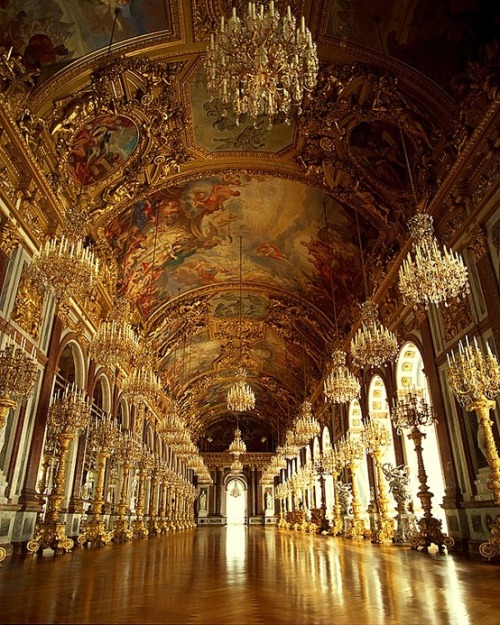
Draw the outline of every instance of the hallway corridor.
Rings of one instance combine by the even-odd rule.
[[[414,552],[405,548],[375,545],[254,527],[234,526],[225,528],[210,527],[96,549],[82,549],[54,559],[52,555],[4,561],[0,574],[0,623],[120,623],[291,624],[383,624],[496,625],[500,619],[500,572],[498,567],[448,556],[437,556]]]

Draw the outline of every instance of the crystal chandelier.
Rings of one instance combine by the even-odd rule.
[[[432,217],[424,213],[418,213],[409,220],[408,224],[413,243],[410,251],[399,269],[399,287],[405,304],[411,301],[422,303],[427,307],[430,303],[437,304],[443,302],[447,306],[449,300],[465,298],[469,291],[468,273],[462,258],[458,253],[448,250],[444,245],[441,253],[436,238],[433,234]]]
[[[300,445],[306,445],[311,438],[313,438],[319,434],[321,430],[320,425],[316,418],[312,414],[312,404],[308,401],[304,401],[301,407],[300,415],[296,420],[294,426],[296,442]]]
[[[255,395],[251,388],[246,382],[247,373],[241,366],[237,372],[237,380],[229,390],[227,396],[227,406],[228,410],[236,412],[243,412],[251,410],[255,407]],[[241,362],[242,356],[242,264],[242,238],[240,235],[239,240],[239,357]]]
[[[89,400],[85,392],[73,384],[65,387],[64,391],[57,391],[53,398],[49,411],[49,420],[56,430],[62,432],[76,433],[86,427],[89,421],[91,408]]]
[[[117,298],[106,319],[101,321],[97,331],[89,346],[90,354],[98,364],[111,370],[115,369],[119,363],[126,367],[134,366],[139,350],[139,342],[137,334],[128,320],[130,313],[130,304],[123,298]]]
[[[425,400],[422,389],[418,389],[408,386],[403,389],[398,391],[398,396],[391,412],[391,418],[399,435],[404,430],[411,430],[416,428],[430,426],[437,422],[434,410]]]
[[[268,117],[270,126],[280,112],[288,121],[295,106],[300,114],[304,93],[310,93],[315,86],[318,69],[317,53],[309,29],[305,27],[305,19],[301,18],[300,28],[296,28],[296,21],[288,6],[285,15],[281,17],[271,1],[266,12],[263,5],[256,6],[256,2],[249,2],[247,16],[238,18],[234,7],[230,19],[226,21],[222,15],[220,26],[216,33],[211,35],[209,48],[207,52],[207,85],[210,95],[221,98],[223,106],[232,105],[238,120],[241,115],[247,114],[254,118],[264,114]]]
[[[233,487],[230,492],[230,494],[231,496],[236,498],[242,495],[241,491],[238,486],[238,484],[236,481]],[[233,469],[231,465],[231,470],[233,473]],[[240,470],[236,471],[234,472],[240,472],[238,471]]]
[[[253,391],[246,381],[246,372],[243,368],[239,368],[237,372],[237,380],[233,386],[229,390],[227,396],[227,408],[232,411],[239,412],[249,411],[255,407],[255,395]]]
[[[342,350],[335,350],[332,354],[332,370],[324,381],[324,391],[325,401],[329,401],[335,403],[347,403],[359,397],[360,391],[360,384],[358,380],[350,371],[346,365],[346,353]]]
[[[28,269],[28,277],[39,289],[50,292],[58,302],[67,304],[71,298],[80,299],[88,299],[92,292],[98,277],[99,263],[90,247],[85,245],[83,240],[72,234],[70,227],[65,226],[62,233],[45,242],[45,246],[35,253]]]
[[[397,337],[378,321],[378,308],[375,302],[368,300],[360,305],[362,321],[361,327],[357,331],[351,342],[351,355],[355,364],[361,367],[379,367],[384,365],[396,357],[398,349]]]
[[[26,399],[31,393],[33,389],[37,372],[37,363],[33,356],[29,356],[23,349],[8,343],[0,352],[0,431],[2,430],[9,410],[14,407],[18,402]]]
[[[125,397],[138,404],[143,403],[155,403],[161,392],[161,388],[159,380],[157,376],[154,372],[151,367],[143,367],[134,369],[126,378],[122,385],[122,389]]]
[[[245,442],[241,438],[241,430],[237,427],[234,433],[234,438],[230,445],[228,450],[231,455],[236,459],[238,459],[240,455],[245,453],[247,449]]]
[[[284,456],[287,459],[292,459],[296,458],[300,450],[300,447],[296,439],[295,433],[289,430],[286,434],[285,439],[285,443],[282,448],[277,448],[277,452]]]
[[[460,404],[466,407],[475,402],[484,398],[493,400],[500,390],[500,367],[497,359],[487,343],[487,354],[485,355],[479,347],[475,336],[473,343],[469,344],[468,337],[466,337],[466,346],[459,342],[459,351],[457,355],[453,354],[451,359],[448,354],[448,364],[449,368],[448,377],[452,390]]]

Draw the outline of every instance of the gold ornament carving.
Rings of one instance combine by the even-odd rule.
[[[18,289],[12,314],[12,320],[38,343],[40,326],[44,296],[38,291],[34,289],[30,279],[25,270],[21,278]]]
[[[2,251],[10,258],[13,251],[21,244],[21,238],[16,228],[13,223],[9,218],[5,218],[0,225],[0,250]]]

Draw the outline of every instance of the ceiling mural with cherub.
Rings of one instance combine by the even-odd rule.
[[[148,314],[170,298],[201,286],[239,282],[239,238],[242,238],[242,281],[277,287],[301,296],[326,309],[330,307],[332,284],[340,304],[349,302],[360,272],[359,247],[353,218],[340,205],[317,190],[299,183],[270,176],[235,174],[196,180],[157,192],[149,198],[138,202],[108,225],[106,234],[122,267],[121,290],[128,298],[136,302],[143,313]],[[377,232],[363,228],[364,237],[375,237]],[[323,202],[327,208],[327,230]]]
[[[200,435],[205,425],[226,419],[225,394],[239,364],[245,365],[256,393],[261,426],[278,412],[284,426],[306,394],[321,394],[321,378],[327,373],[333,342],[347,342],[359,322],[359,301],[374,292],[384,322],[395,318],[395,296],[386,284],[408,237],[408,221],[418,207],[429,211],[441,183],[446,179],[498,92],[498,47],[493,46],[492,33],[499,23],[497,4],[486,0],[369,0],[305,0],[291,3],[292,13],[303,13],[317,44],[320,61],[317,82],[300,115],[293,114],[290,125],[242,116],[238,125],[233,111],[207,95],[204,72],[209,36],[234,4],[241,13],[243,2],[220,0],[100,0],[70,1],[0,0],[0,91],[19,130],[17,139],[32,152],[41,178],[27,177],[22,197],[15,197],[13,212],[24,211],[19,221],[39,230],[33,241],[52,235],[66,214],[78,217],[88,245],[93,245],[100,260],[106,297],[93,303],[87,325],[95,327],[107,316],[116,295],[125,295],[131,306],[131,319],[152,346],[157,374],[186,410],[190,427]],[[444,236],[459,214],[467,214],[466,193],[446,193],[447,218],[435,220],[438,236]],[[239,238],[242,242],[242,298],[239,292]],[[108,54],[115,7],[121,8]],[[51,189],[53,206],[40,201]],[[6,151],[13,136],[1,135]],[[25,211],[37,207],[31,222]],[[368,278],[363,281],[361,255]]]
[[[120,9],[113,40],[119,42],[155,32],[170,30],[170,19],[167,1],[158,2],[154,0],[91,0],[79,1],[57,0],[1,0],[0,8],[0,45],[10,48],[21,55],[24,63],[29,67],[40,68],[71,61],[107,46],[109,42],[109,34],[113,25],[115,7]]]

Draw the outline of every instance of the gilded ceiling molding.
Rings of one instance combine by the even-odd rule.
[[[228,452],[201,452],[201,456],[203,459],[205,464],[209,470],[215,470],[223,468],[229,468],[234,459]],[[246,452],[242,458],[242,461],[246,467],[247,465],[252,469],[262,470],[270,463],[271,459],[274,454],[263,452],[259,453],[255,452]]]
[[[500,125],[500,98],[489,107],[481,121],[460,151],[446,177],[441,183],[433,196],[428,208],[428,212],[433,215],[438,215],[442,206],[446,204],[448,197],[452,194],[458,195],[468,188],[468,184],[463,182],[464,177],[471,168],[474,172],[482,164],[490,167],[494,167],[493,163],[486,162],[493,157],[493,161],[497,160],[494,147],[490,145],[490,141],[495,141],[498,137]],[[493,153],[486,159],[485,151]]]
[[[151,314],[146,325],[146,332],[152,337],[161,335],[170,336],[169,326],[172,325],[175,329],[177,335],[179,331],[175,324],[194,313],[197,319],[207,316],[208,312],[205,307],[212,296],[224,292],[232,292],[239,291],[239,283],[226,284],[208,285],[200,287],[172,298]],[[311,303],[301,297],[268,285],[242,282],[241,288],[246,292],[263,293],[279,301],[289,301],[301,314],[314,315],[307,320],[324,341],[333,340],[334,327],[331,319]],[[203,306],[203,312],[200,311]]]
[[[322,58],[342,63],[350,63],[355,62],[368,64],[376,68],[382,67],[389,72],[397,76],[404,85],[405,90],[417,97],[438,120],[451,122],[454,108],[454,104],[451,97],[433,81],[420,72],[412,68],[407,64],[389,55],[377,51],[372,48],[358,44],[343,38],[344,33],[339,33],[339,37],[330,36],[326,32],[328,21],[328,11],[332,4],[330,0],[321,0],[318,21],[323,27],[316,39]],[[376,29],[375,20],[372,29]]]
[[[103,48],[74,61],[38,86],[30,99],[30,105],[33,111],[45,114],[48,104],[52,105],[54,97],[62,93],[68,94],[68,86],[71,91],[79,89],[86,83],[93,72],[107,62],[108,53],[107,48]],[[158,32],[135,37],[131,40],[113,44],[111,51],[111,62],[130,56],[136,56],[143,55],[157,58],[166,49],[186,43],[186,34],[181,23],[180,6],[179,0],[164,1],[170,10],[170,18],[171,30]]]
[[[304,150],[297,160],[305,171],[320,178],[333,196],[341,202],[355,207],[370,220],[376,219],[380,228],[390,232],[394,223],[409,213],[414,205],[410,193],[409,181],[403,188],[392,186],[374,169],[371,161],[360,160],[364,150],[353,148],[354,134],[384,128],[387,135],[391,129],[394,149],[400,142],[399,133],[404,132],[416,186],[424,197],[429,194],[432,174],[428,166],[437,160],[441,150],[441,130],[424,116],[413,103],[403,96],[394,77],[383,75],[369,67],[358,64],[326,66],[320,73],[313,101],[300,120],[300,128],[306,139]],[[390,155],[388,147],[386,158],[388,170],[391,165],[403,167],[403,177],[406,171],[403,155]]]
[[[20,129],[4,101],[0,97],[0,126],[3,130],[1,137],[2,152],[9,161],[3,165],[5,173],[15,171],[15,179],[1,184],[8,190],[14,188],[11,192],[11,198],[16,205],[11,207],[13,212],[25,226],[33,241],[40,241],[42,233],[61,222],[62,216],[60,204],[47,181],[44,172],[35,158],[29,144],[23,136]],[[21,203],[17,205],[20,199]]]

